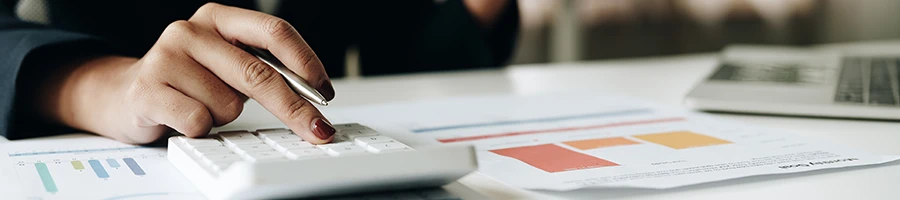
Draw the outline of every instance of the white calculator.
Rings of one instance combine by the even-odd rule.
[[[211,134],[205,138],[172,137],[168,139],[168,157],[172,164],[206,196],[211,199],[258,199],[319,197],[368,192],[398,190],[433,187],[439,187],[453,182],[477,169],[474,147],[468,146],[444,146],[415,148],[360,124],[337,124],[335,138],[330,144],[316,145],[308,143],[287,129],[264,129],[252,131],[230,131]]]

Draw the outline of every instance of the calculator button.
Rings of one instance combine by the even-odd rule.
[[[339,124],[333,125],[336,129],[343,130],[356,130],[368,128],[366,127],[357,123],[349,123],[345,124]]]
[[[307,142],[297,141],[283,141],[276,143],[274,146],[276,150],[280,152],[284,152],[290,149],[308,148],[312,148],[315,147],[315,146]]]
[[[203,157],[203,161],[208,165],[216,165],[216,163],[234,162],[243,160],[238,155],[234,154],[219,154],[217,155],[212,155]]]
[[[382,143],[389,142],[394,142],[396,141],[392,138],[385,136],[359,136],[361,137],[356,137],[354,140],[358,146],[366,146],[372,144]]]
[[[239,154],[244,155],[253,152],[276,151],[273,148],[268,145],[264,144],[245,144],[236,146],[235,147],[234,151],[238,153]]]
[[[265,151],[263,152],[249,152],[248,154],[244,155],[244,159],[248,161],[255,162],[271,160],[277,160],[284,159],[284,156],[280,153],[273,151]]]
[[[367,150],[374,153],[384,153],[389,152],[404,151],[408,151],[413,150],[412,148],[404,144],[397,142],[390,142],[388,143],[382,143],[372,144],[368,146],[367,145]]]
[[[282,128],[273,128],[269,129],[260,129],[255,131],[262,136],[262,135],[271,134],[293,134],[291,130]]]
[[[204,146],[202,147],[197,147],[194,149],[194,153],[199,156],[209,155],[222,154],[226,154],[233,153],[231,150],[223,146]]]
[[[343,156],[350,155],[367,153],[366,149],[362,147],[353,145],[351,146],[342,146],[330,148],[329,147],[326,151],[329,155],[334,156]]]
[[[300,149],[290,149],[285,152],[286,156],[291,159],[302,159],[313,158],[324,157],[328,155],[323,151],[317,148],[302,148]]]
[[[371,130],[349,130],[345,131],[338,131],[337,134],[340,135],[344,135],[352,139],[353,137],[364,136],[371,136],[378,135],[378,133]]]
[[[253,140],[255,139],[234,140],[227,140],[226,138],[225,143],[230,146],[235,146],[249,144],[261,144],[265,143],[261,140],[257,139]]]
[[[299,137],[293,134],[288,134],[290,135],[270,135],[265,137],[265,138],[266,143],[273,144],[282,141],[290,141],[294,142],[295,141],[305,141]]]
[[[289,135],[295,136],[297,135],[293,133],[288,130],[284,130],[286,131],[271,131],[257,132],[260,138],[265,138],[282,136]]]
[[[224,138],[238,139],[243,138],[251,137],[255,137],[253,134],[248,131],[228,131],[226,132],[222,132],[218,133],[218,136]]]
[[[346,135],[336,134],[334,136],[333,142],[336,141],[348,141],[350,140]]]
[[[334,142],[334,141],[331,143],[316,145],[319,148],[323,150],[327,150],[329,148],[334,148],[348,146],[357,146],[352,142],[348,141]]]
[[[335,135],[334,139],[330,142],[333,143],[352,143],[352,139],[349,138],[345,135]]]
[[[207,146],[222,146],[223,144],[219,141],[213,138],[190,138],[182,136],[178,138],[183,142],[189,147],[193,148]]]
[[[249,132],[245,132],[243,133],[231,134],[219,135],[226,144],[231,146],[235,146],[243,144],[260,144],[264,142],[258,138],[250,133]]]

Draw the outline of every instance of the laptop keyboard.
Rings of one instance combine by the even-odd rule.
[[[878,57],[847,57],[842,60],[840,76],[835,99],[836,102],[878,106],[900,106],[900,69],[897,68],[900,63],[900,58]]]

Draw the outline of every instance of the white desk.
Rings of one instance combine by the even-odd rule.
[[[681,105],[681,99],[696,82],[700,80],[713,68],[715,62],[714,53],[670,57],[637,59],[597,62],[513,66],[503,70],[490,70],[436,73],[378,77],[355,80],[335,80],[337,96],[329,108],[334,107],[380,103],[398,100],[415,100],[434,99],[453,96],[506,93],[521,94],[533,94],[565,90],[570,91],[616,93],[654,100],[664,104]],[[477,191],[496,199],[596,199],[603,198],[626,199],[869,199],[900,199],[900,164],[889,164],[873,167],[866,167],[854,170],[833,170],[782,176],[755,177],[666,190],[589,190],[564,193],[552,193],[528,191],[512,188],[478,173],[465,177],[461,182]],[[724,118],[788,131],[808,137],[830,141],[879,153],[900,155],[900,123],[864,121],[735,115],[717,114]],[[277,126],[277,120],[252,102],[245,109],[245,113],[234,123],[224,128],[235,126]]]
[[[702,79],[712,68],[715,62],[713,53],[670,57],[597,62],[515,66],[502,70],[467,71],[378,77],[355,80],[335,80],[337,96],[329,108],[334,107],[380,103],[398,100],[413,100],[434,99],[453,96],[506,93],[531,94],[564,90],[572,91],[614,93],[634,96],[657,101],[664,104],[680,105],[681,99],[694,83]],[[900,199],[900,164],[890,164],[873,167],[866,167],[853,170],[833,170],[784,176],[755,177],[666,190],[588,190],[565,193],[550,193],[520,190],[510,187],[478,173],[462,178],[462,183],[490,197],[497,199],[599,199],[603,198],[628,199]],[[724,118],[788,131],[808,137],[832,141],[882,154],[900,154],[900,123],[863,121],[732,115],[719,114]],[[233,123],[221,129],[238,126],[281,126],[277,120],[252,101],[245,108],[245,112]]]

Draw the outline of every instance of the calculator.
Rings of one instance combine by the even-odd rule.
[[[231,130],[214,133],[202,138],[191,138],[183,136],[169,137],[168,142],[168,160],[209,199],[262,199],[285,198],[310,198],[370,192],[439,187],[453,182],[477,169],[474,147],[467,145],[414,147],[394,138],[384,135],[369,127],[353,123],[334,125],[336,131],[334,140],[330,143],[317,145],[306,142],[288,129]]]

